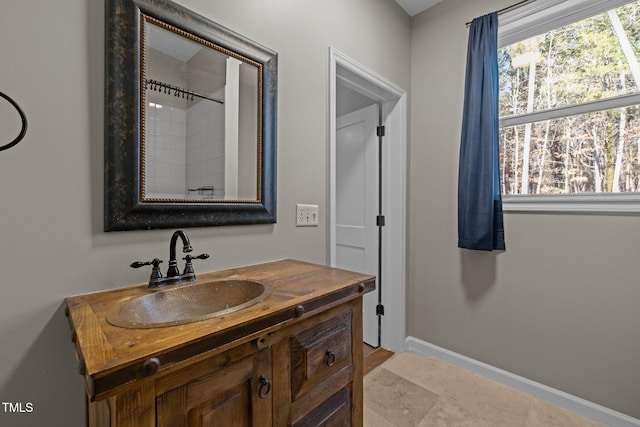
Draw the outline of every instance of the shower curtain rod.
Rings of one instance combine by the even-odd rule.
[[[509,11],[514,10],[525,5],[533,2],[537,0],[523,0],[508,7],[506,7],[497,11],[498,16],[499,15]],[[467,22],[465,27],[469,27],[471,24],[471,22]]]
[[[153,80],[145,79],[145,89],[151,86],[151,90],[162,92],[170,95],[173,91],[174,96],[179,97],[182,95],[183,99],[186,95],[187,100],[190,96],[192,101],[194,97],[196,97],[216,102],[220,104],[224,104],[224,100],[216,98],[212,98],[187,89],[182,88],[165,83],[157,80]]]

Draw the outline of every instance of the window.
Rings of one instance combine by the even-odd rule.
[[[498,52],[499,68],[500,153],[502,188],[505,199],[505,210],[531,209],[552,210],[640,211],[640,36],[640,1],[627,1],[607,2],[592,0],[559,2],[564,7],[571,3],[572,11],[548,8],[543,19],[537,14],[538,24],[506,22],[507,33]],[[512,29],[519,27],[525,29],[519,39]],[[543,31],[534,34],[536,27]],[[544,28],[555,24],[555,28]]]

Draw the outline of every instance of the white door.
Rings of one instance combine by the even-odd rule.
[[[378,138],[376,134],[379,114],[378,105],[375,104],[337,118],[336,135],[336,267],[373,275],[378,275],[378,232],[376,222],[378,211]],[[376,311],[378,290],[364,294],[363,309],[363,322],[364,342],[374,347],[378,347],[378,318]]]

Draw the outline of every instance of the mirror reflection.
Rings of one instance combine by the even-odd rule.
[[[141,201],[150,203],[162,201],[202,202],[255,201],[260,200],[261,154],[261,64],[147,16],[143,16],[143,54],[141,62]]]

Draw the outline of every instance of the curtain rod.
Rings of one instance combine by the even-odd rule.
[[[537,0],[522,0],[522,1],[506,7],[497,11],[498,16],[499,15],[512,10],[516,9],[525,5],[533,2]],[[467,22],[465,27],[469,27],[471,24],[471,22]]]
[[[185,89],[162,82],[157,80],[153,80],[145,79],[145,89],[149,88],[152,90],[159,92],[163,92],[170,95],[173,90],[174,96],[178,97],[180,96],[189,98],[190,96],[192,101],[194,96],[199,98],[208,100],[213,101],[220,104],[224,104],[224,100],[216,98],[212,98],[187,89]]]

